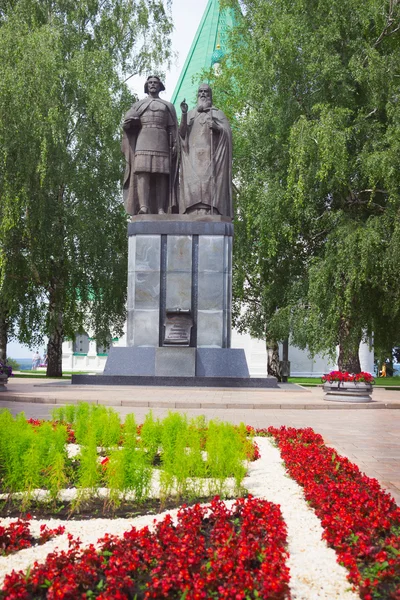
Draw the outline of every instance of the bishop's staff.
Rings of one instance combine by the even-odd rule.
[[[210,149],[211,171],[211,215],[215,214],[214,213],[215,195],[215,174],[214,153],[214,145],[213,124],[213,120],[212,113],[213,109],[211,105],[210,110]]]

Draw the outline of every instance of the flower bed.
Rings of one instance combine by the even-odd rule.
[[[371,401],[372,387],[374,380],[373,376],[367,372],[360,372],[356,374],[352,374],[348,372],[333,371],[322,376],[323,388],[325,393],[324,400],[328,401],[349,402],[354,403]]]
[[[25,519],[20,519],[4,527],[0,526],[0,555],[8,555],[17,552],[22,549],[30,547],[38,544],[40,545],[45,543],[57,535],[63,534],[66,528],[61,526],[54,529],[50,529],[43,524],[40,528],[40,534],[37,538],[31,534],[29,523],[29,520]]]
[[[311,429],[299,429],[282,427],[278,429],[271,427],[256,433],[271,434],[277,442],[289,475],[303,487],[306,499],[314,509],[324,528],[324,537],[329,545],[335,549],[338,555],[338,559],[349,571],[348,579],[358,588],[361,596],[364,600],[371,600],[377,598],[400,599],[400,510],[389,494],[382,490],[377,481],[362,474],[357,466],[352,463],[346,458],[338,456],[334,450],[324,445],[322,437]]]
[[[211,504],[211,510],[197,505],[191,508],[183,507],[179,512],[176,526],[168,516],[151,533],[147,527],[139,531],[133,529],[125,533],[122,540],[109,535],[104,538],[98,552],[92,546],[82,550],[79,541],[71,539],[69,552],[52,553],[43,565],[35,565],[28,574],[14,572],[6,577],[0,597],[9,600],[35,598],[81,598],[96,597],[102,600],[125,598],[147,599],[170,598],[192,600],[206,598],[234,599],[259,598],[274,600],[290,600],[289,573],[286,563],[286,528],[278,507],[266,501],[252,498],[238,499],[231,511],[217,497]]]
[[[19,503],[22,510],[30,510],[34,502],[52,501],[54,508],[69,502],[68,510],[77,511],[90,502],[104,504],[104,510],[118,510],[122,503],[143,503],[156,494],[164,504],[172,500],[178,501],[212,497],[216,494],[227,497],[238,496],[243,493],[242,482],[245,475],[248,461],[257,458],[257,450],[244,425],[236,426],[216,421],[205,422],[204,418],[190,419],[172,412],[163,420],[155,420],[150,413],[139,428],[132,414],[127,416],[122,425],[119,413],[110,408],[82,403],[56,409],[51,422],[34,419],[26,420],[22,414],[15,418],[7,411],[0,413],[0,493],[15,505]],[[74,457],[67,452],[67,444],[77,441]]]
[[[289,598],[286,539],[285,526],[276,504],[250,498],[238,500],[232,512],[219,500],[214,500],[210,515],[203,506],[182,509],[176,527],[169,516],[159,523],[154,533],[146,529],[126,532],[123,540],[108,535],[101,542],[100,549],[88,548],[71,538],[69,551],[51,554],[44,565],[36,565],[27,575],[15,574],[7,576],[1,598],[81,598],[85,597],[114,598],[165,598]],[[248,433],[254,459],[268,454],[269,440],[259,440],[260,448],[253,441],[253,435],[273,437],[278,444],[281,456],[292,479],[302,486],[305,498],[320,520],[324,530],[323,537],[331,548],[335,549],[340,563],[348,569],[348,579],[364,600],[400,599],[400,510],[388,494],[381,489],[377,481],[362,474],[357,466],[325,445],[321,436],[310,429],[274,428],[259,430],[248,427],[239,429],[240,437]],[[149,449],[158,447],[160,431],[154,436],[154,423],[149,427],[135,427],[132,439],[137,440],[142,435]],[[119,450],[96,461],[105,472],[123,451]],[[207,446],[207,430],[199,423],[199,437],[194,436],[202,453]],[[171,419],[168,426],[178,428],[178,420]],[[40,423],[31,423],[35,429],[40,437]],[[260,486],[255,485],[252,492],[262,494]],[[101,534],[112,530],[112,520],[109,529],[106,524]],[[278,505],[283,501],[269,498]],[[266,474],[257,481],[268,480]],[[24,547],[24,534],[19,548]],[[217,452],[208,445],[210,453]],[[276,448],[276,461],[280,463]]]
[[[332,371],[328,374],[323,375],[321,379],[323,383],[342,382],[360,382],[366,383],[373,384],[374,380],[373,376],[367,372],[360,372],[356,374],[352,374],[348,372],[336,371]]]

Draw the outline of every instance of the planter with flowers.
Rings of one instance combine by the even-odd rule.
[[[5,391],[6,389],[6,385],[8,381],[8,379],[12,374],[12,367],[0,361],[0,391]]]
[[[356,374],[351,374],[347,372],[336,371],[332,371],[322,377],[323,387],[325,393],[324,400],[333,401],[358,403],[371,401],[372,387],[374,380],[373,376],[369,373],[365,372],[361,372]]]

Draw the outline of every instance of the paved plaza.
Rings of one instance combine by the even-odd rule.
[[[14,379],[9,382],[7,391],[0,393],[0,408],[7,408],[14,414],[23,411],[27,417],[48,418],[56,405],[86,401],[111,406],[123,416],[133,411],[138,422],[143,421],[145,414],[151,409],[155,417],[164,417],[170,409],[185,412],[189,417],[203,414],[207,417],[238,423],[242,422],[257,427],[278,426],[311,427],[322,435],[326,443],[358,465],[367,475],[378,479],[400,505],[400,392],[375,388],[373,394],[373,402],[366,404],[344,404],[323,401],[323,388],[305,388],[288,384],[277,390],[259,389],[230,389],[111,386],[73,386],[67,381],[44,381],[37,379]]]

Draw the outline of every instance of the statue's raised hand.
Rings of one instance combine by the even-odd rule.
[[[182,113],[182,114],[186,114],[188,111],[188,106],[186,102],[186,99],[185,99],[181,102],[180,106]]]

